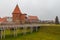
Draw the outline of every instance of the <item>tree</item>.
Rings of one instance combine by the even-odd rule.
[[[55,24],[59,24],[59,20],[57,15],[55,19]]]

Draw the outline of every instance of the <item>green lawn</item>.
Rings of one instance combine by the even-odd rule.
[[[29,33],[25,34],[27,35],[18,34],[18,36],[16,37],[11,37],[8,35],[6,35],[6,39],[2,39],[5,40],[60,40],[60,27],[58,26],[44,26],[39,28],[41,29],[37,32]],[[8,33],[8,32],[7,31],[7,33]],[[19,32],[18,31],[18,33],[19,33]]]

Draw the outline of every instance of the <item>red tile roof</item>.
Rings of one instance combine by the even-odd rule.
[[[7,19],[5,18],[0,18],[0,22],[7,22]]]
[[[28,19],[38,20],[38,17],[36,16],[28,16]]]
[[[14,13],[21,13],[21,11],[18,5],[17,4],[13,12]]]

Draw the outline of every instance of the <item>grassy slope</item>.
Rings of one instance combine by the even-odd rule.
[[[49,27],[41,27],[39,31],[40,32],[34,32],[34,33],[21,36],[21,35],[15,38],[13,37],[9,38],[9,37],[5,39],[2,40],[60,40],[60,27],[58,26],[51,26]]]

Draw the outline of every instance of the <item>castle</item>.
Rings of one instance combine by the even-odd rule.
[[[31,22],[29,23],[35,22],[39,22],[39,20],[37,16],[28,16],[27,18],[27,14],[21,12],[21,11],[18,5],[17,4],[13,12],[12,13],[12,17],[8,17],[0,18],[0,23],[5,23],[5,21],[8,25],[8,22],[11,23],[9,22],[13,23],[11,22],[19,24],[23,24],[27,22]]]

